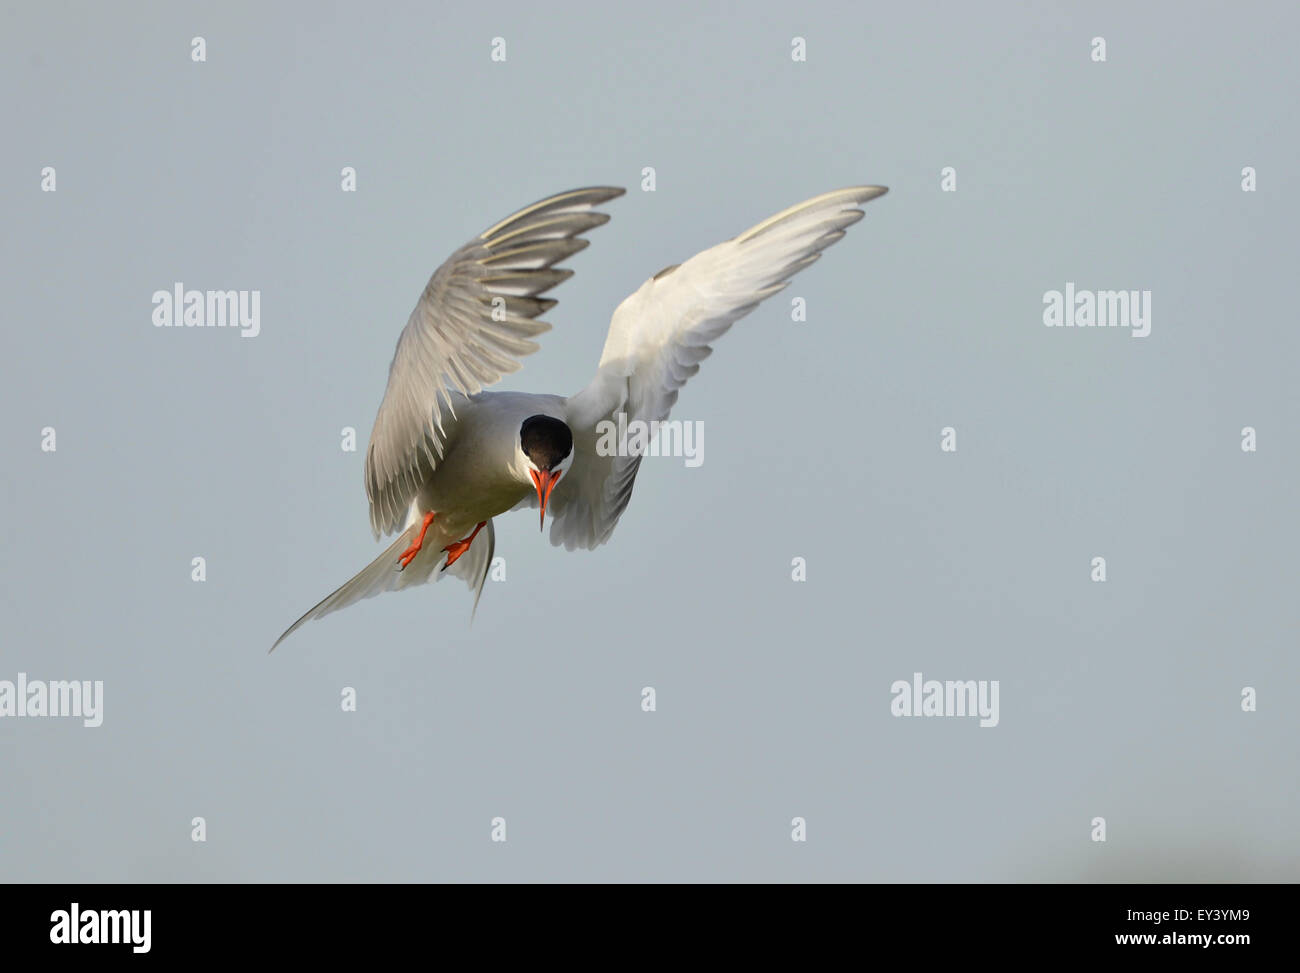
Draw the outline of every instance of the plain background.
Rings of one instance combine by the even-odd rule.
[[[105,723],[21,718],[0,722],[0,877],[11,880],[1294,880],[1300,877],[1297,683],[1297,341],[1294,309],[1297,11],[1293,4],[501,4],[472,11],[432,4],[8,4],[2,16],[4,361],[0,401],[5,472],[0,678],[105,680]],[[721,340],[673,414],[706,425],[704,466],[648,459],[612,543],[589,554],[552,549],[528,513],[497,520],[507,582],[489,582],[475,623],[459,582],[383,596],[307,626],[269,658],[266,648],[293,619],[374,557],[360,468],[397,335],[428,276],[453,248],[514,210],[550,193],[590,183],[628,186],[561,288],[542,350],[502,387],[571,394],[591,377],[613,307],[650,274],[817,192],[864,181],[892,187],[841,244]],[[152,327],[150,295],[179,281],[197,289],[261,289],[262,334]],[[1001,723],[890,717],[890,683],[919,671],[931,678],[1000,680]],[[1044,328],[1041,296],[1065,286],[1152,290],[1153,333]],[[359,192],[340,192],[341,167],[357,167]],[[493,816],[508,819],[508,843],[488,840]],[[1090,582],[1092,557],[1107,557],[1109,581]],[[957,168],[958,192],[940,192],[942,167]],[[640,711],[641,687],[657,689],[658,712]],[[358,452],[340,450],[342,427],[359,430]],[[807,818],[808,842],[790,841],[792,817]],[[39,191],[45,165],[57,167],[57,193]],[[40,451],[42,427],[57,428],[57,453]],[[1240,190],[1242,167],[1258,169],[1258,192]],[[947,425],[958,429],[957,454],[938,449]],[[1245,425],[1258,429],[1258,453],[1240,450]],[[791,582],[791,558],[807,558],[808,581]],[[1244,686],[1258,690],[1259,712],[1241,712]],[[207,843],[190,841],[192,817],[207,819]],[[207,582],[190,581],[192,557],[207,558]],[[358,712],[341,712],[342,687],[357,689]],[[190,61],[193,36],[207,39],[207,63]],[[643,166],[656,167],[657,192],[639,190]],[[1090,60],[1092,37],[1107,39],[1107,63]],[[790,321],[793,296],[807,299],[808,321]],[[791,62],[794,36],[807,38],[808,62]],[[1106,817],[1108,841],[1090,841],[1093,817]]]

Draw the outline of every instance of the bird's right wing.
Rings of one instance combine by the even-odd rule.
[[[569,548],[593,548],[607,541],[630,498],[641,456],[600,455],[597,428],[602,421],[616,422],[621,412],[629,422],[665,420],[684,383],[698,371],[700,362],[712,352],[711,343],[767,297],[782,289],[793,275],[818,259],[820,252],[843,237],[847,228],[865,215],[857,207],[887,192],[883,186],[859,186],[826,193],[780,212],[738,236],[655,275],[619,305],[614,314],[596,375],[585,389],[567,401],[568,423],[574,432],[576,456],[573,465],[556,486],[548,507],[554,512],[551,543]]]
[[[519,358],[538,349],[531,339],[551,327],[535,319],[557,302],[539,296],[573,274],[554,265],[589,245],[580,235],[608,222],[609,216],[592,208],[624,193],[617,187],[592,187],[563,193],[538,202],[501,221],[456,251],[432,276],[400,336],[366,455],[365,481],[374,536],[400,529],[418,486],[441,459],[455,413],[454,400],[477,393],[520,367]]]

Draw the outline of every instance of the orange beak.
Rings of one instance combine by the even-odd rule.
[[[547,473],[531,470],[529,471],[535,485],[540,503],[541,515],[539,522],[539,529],[544,529],[544,521],[547,504],[550,496],[561,475],[561,471]]]

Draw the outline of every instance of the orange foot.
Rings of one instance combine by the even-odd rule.
[[[423,523],[419,532],[413,543],[399,556],[398,571],[403,570],[411,562],[421,549],[423,540],[427,531],[435,516],[434,512],[429,512],[424,516]]]
[[[454,542],[443,549],[448,555],[446,562],[441,570],[446,570],[469,549],[478,532],[485,526],[486,522],[480,522],[466,539]]]

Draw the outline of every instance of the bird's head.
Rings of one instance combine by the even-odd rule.
[[[570,428],[561,420],[545,415],[533,415],[523,421],[520,428],[516,460],[536,490],[541,508],[541,525],[544,526],[545,511],[552,491],[561,477],[570,467],[574,461],[573,438]]]

